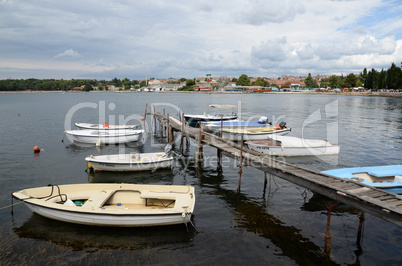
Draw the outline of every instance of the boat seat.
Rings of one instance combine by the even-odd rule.
[[[393,170],[389,169],[391,170],[374,170],[368,171],[368,174],[377,177],[384,177],[389,176],[402,175],[402,171],[397,171]]]
[[[147,205],[147,199],[156,199],[161,201],[162,200],[172,200],[172,202],[166,206],[164,207],[169,207],[170,205],[174,203],[176,207],[177,206],[180,206],[188,204],[189,197],[187,193],[168,193],[168,195],[164,196],[163,193],[159,192],[142,191],[141,194],[141,198],[145,199]]]
[[[90,197],[88,199],[82,206],[82,208],[99,208],[103,206],[106,201],[109,197],[115,190],[102,190],[98,191],[95,191],[90,193]]]

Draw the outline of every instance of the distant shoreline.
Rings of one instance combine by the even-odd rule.
[[[358,96],[368,96],[368,97],[372,96],[383,97],[402,98],[402,92],[336,92],[338,93],[332,92],[313,92],[309,91],[291,92],[275,92],[253,93],[238,92],[228,91],[217,91],[209,92],[187,91],[160,91],[156,92],[144,92],[149,94],[156,93],[178,93],[201,94],[253,94],[258,95],[265,94],[263,95],[275,94],[307,94],[330,95],[335,95]],[[60,93],[83,93],[81,90],[80,92],[74,91],[0,91],[0,93]],[[115,91],[115,93],[137,93],[139,92],[127,91]],[[111,92],[113,91],[92,91],[88,93],[102,93]]]

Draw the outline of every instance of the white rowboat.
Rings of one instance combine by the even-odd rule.
[[[88,163],[88,168],[92,169],[96,172],[103,171],[144,171],[155,170],[161,168],[170,168],[173,163],[173,155],[163,152],[159,152],[157,153],[143,153],[125,154],[103,155],[95,156],[91,155],[85,158]]]
[[[268,139],[269,136],[276,135],[283,135],[288,134],[291,130],[290,128],[264,127],[261,127],[257,128],[244,128],[222,129],[222,138],[227,139],[234,141],[241,141],[243,135],[243,139],[244,141],[253,140],[257,140]]]
[[[272,136],[267,140],[262,140],[250,141],[246,142],[246,143],[250,149],[272,156],[307,156],[330,155],[334,155],[339,154],[340,150],[339,145],[328,143],[330,142],[326,140],[306,139],[288,136],[284,136],[276,135],[277,136]]]
[[[94,144],[115,144],[133,142],[141,140],[142,134],[146,131],[142,130],[138,130],[130,129],[128,130],[107,130],[109,131],[101,130],[75,130],[65,131],[65,134],[69,135],[70,139],[71,140],[76,142]]]
[[[123,227],[155,226],[188,223],[194,210],[195,202],[195,198],[194,187],[188,186],[158,185],[114,184],[104,183],[106,184],[77,184],[31,188],[11,193],[13,197],[23,201],[28,208],[33,212],[45,217],[56,220],[66,222],[80,224],[100,226]]]
[[[101,130],[112,130],[131,129],[138,128],[138,125],[110,125],[107,123],[100,124],[82,123],[75,123],[75,126],[80,129],[84,129]]]

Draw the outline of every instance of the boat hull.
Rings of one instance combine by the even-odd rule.
[[[350,180],[374,187],[390,192],[397,194],[402,194],[402,165],[390,165],[386,166],[378,166],[364,167],[346,168],[323,171],[323,173],[341,178],[350,179]]]
[[[65,131],[65,133],[71,137],[73,142],[85,143],[90,144],[115,144],[133,142],[139,141],[142,137],[144,130],[117,130],[109,131],[87,130],[72,130],[70,131]]]
[[[96,172],[103,171],[149,171],[164,168],[168,168],[172,167],[173,161],[173,156],[164,154],[166,153],[162,153],[128,154],[123,154],[95,156],[88,156],[85,160],[89,163],[88,167]]]
[[[272,125],[268,123],[262,123],[255,121],[246,121],[228,120],[230,121],[225,121],[211,122],[201,123],[203,131],[204,130],[214,132],[214,131],[218,131],[221,129],[242,128],[254,128],[265,127],[269,127]]]
[[[256,144],[256,143],[247,142],[249,148],[256,151],[272,156],[281,156],[285,157],[296,156],[310,156],[331,155],[335,155],[339,154],[340,150],[339,145],[326,146],[322,147],[289,147],[283,148],[280,146],[272,146]]]
[[[184,115],[184,117],[189,126],[198,126],[203,122],[209,122],[228,121],[237,119],[237,115],[211,115],[205,114],[203,115]]]
[[[108,125],[106,126],[102,124],[81,123],[75,123],[75,125],[78,129],[83,130],[118,130],[133,129],[138,127],[138,125]]]
[[[250,133],[238,131],[238,132],[222,130],[222,138],[227,139],[234,141],[241,141],[243,135],[243,139],[244,141],[253,140],[261,140],[268,139],[269,136],[276,135],[284,135],[288,134],[291,130],[290,128],[284,128],[286,129],[272,130],[268,132],[262,132]]]
[[[138,227],[155,226],[172,225],[186,223],[190,221],[192,215],[186,215],[183,217],[182,213],[154,214],[140,215],[108,214],[104,215],[97,213],[78,213],[70,211],[62,211],[32,204],[25,202],[25,205],[33,212],[44,217],[63,222],[96,226],[119,227]]]
[[[195,199],[194,188],[190,186],[156,185],[114,184],[104,183],[106,184],[78,184],[42,187],[27,189],[12,193],[13,197],[24,201],[25,205],[33,212],[50,219],[71,223],[100,226],[123,227],[157,226],[179,224],[186,223],[190,221],[195,205]],[[83,201],[82,205],[76,205],[76,200]],[[66,204],[69,200],[72,204]]]

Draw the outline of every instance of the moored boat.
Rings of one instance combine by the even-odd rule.
[[[230,114],[205,114],[207,113],[199,114],[183,114],[184,118],[189,125],[195,127],[200,125],[200,123],[205,122],[212,122],[223,121],[234,120],[238,118],[238,116],[233,112]],[[210,105],[211,108],[228,109],[234,109],[238,107],[234,105],[225,105],[214,104]]]
[[[116,184],[105,183],[103,184],[82,184],[60,185],[50,185],[45,187],[31,188],[11,193],[13,197],[23,201],[28,208],[33,212],[48,218],[65,222],[80,224],[100,226],[123,227],[154,226],[188,223],[193,213],[195,204],[195,199],[194,186],[157,185]]]
[[[138,128],[138,125],[110,125],[106,122],[102,124],[80,123],[75,123],[75,126],[80,129],[84,129],[101,130],[116,130],[131,129]]]
[[[210,122],[234,120],[238,118],[236,114],[224,115],[215,114],[217,115],[205,114],[205,113],[201,115],[185,114],[184,117],[187,123],[191,126],[197,126],[202,122]]]
[[[289,133],[291,129],[286,127],[286,123],[283,122],[281,126],[278,125],[273,127],[269,127],[247,128],[230,128],[221,130],[222,138],[228,139],[234,141],[239,141],[243,138],[244,141],[253,140],[257,140],[268,139],[269,136],[276,135],[285,135]]]
[[[154,170],[162,168],[168,168],[172,166],[173,162],[173,156],[170,151],[171,147],[172,146],[165,148],[165,152],[149,153],[117,154],[109,155],[101,155],[95,156],[91,155],[85,158],[88,163],[88,168],[96,172],[103,171],[145,171]]]
[[[268,140],[263,140],[247,141],[246,143],[250,149],[272,156],[309,156],[330,155],[334,155],[339,154],[340,150],[339,145],[330,143],[326,140],[306,139],[288,136],[274,135],[276,136],[270,136]]]
[[[130,130],[110,130],[106,131],[102,130],[74,130],[64,131],[70,137],[73,142],[87,143],[100,145],[101,144],[115,144],[133,142],[138,141],[142,138],[142,134],[146,131],[142,130],[128,129]]]
[[[251,128],[268,127],[272,125],[273,124],[269,122],[267,117],[262,117],[257,121],[248,121],[232,120],[213,122],[202,122],[201,125],[202,129],[206,131],[212,131],[210,132],[219,131],[220,129],[243,128]]]
[[[385,166],[356,167],[352,168],[345,168],[323,171],[323,173],[341,178],[349,179],[363,184],[381,189],[397,194],[402,194],[402,165],[387,165]]]

